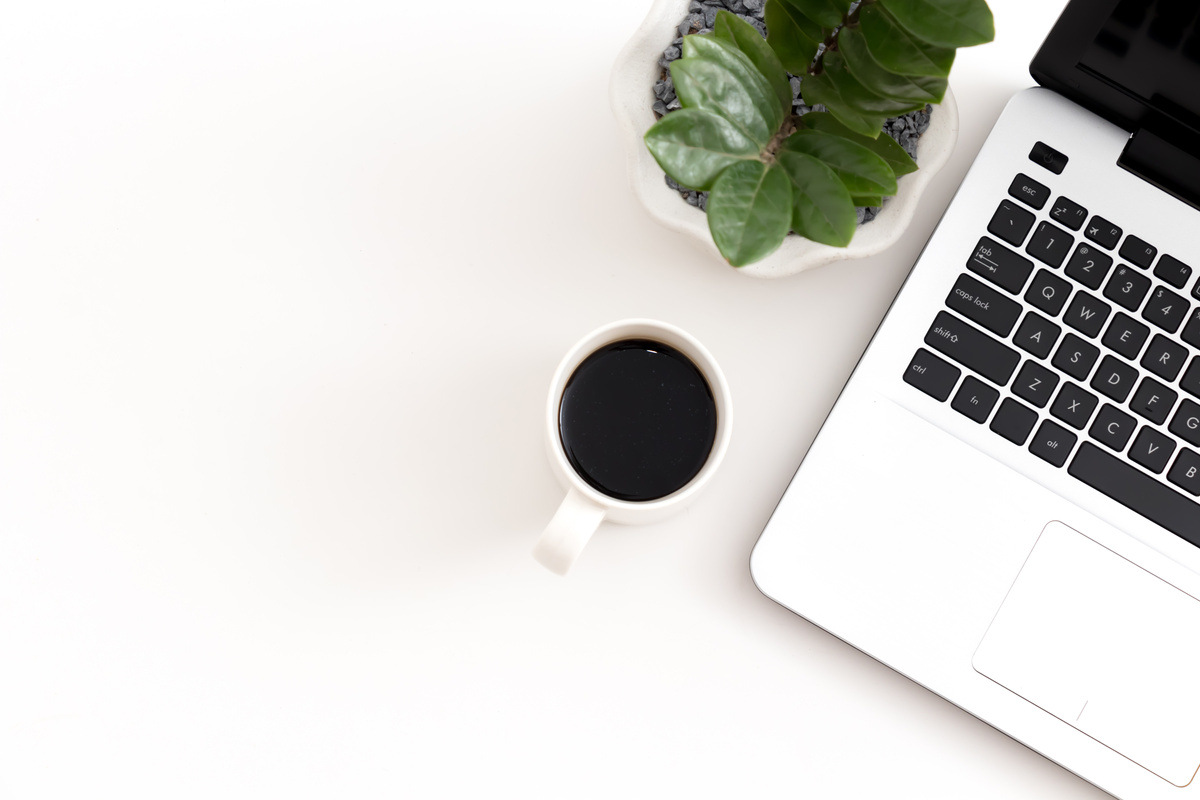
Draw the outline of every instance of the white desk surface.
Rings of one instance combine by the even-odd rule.
[[[961,53],[952,79],[964,122],[958,148],[902,242],[883,256],[771,283],[742,277],[647,218],[633,200],[606,95],[610,64],[649,6],[646,0],[593,3],[117,3],[10,3],[0,15],[0,798],[522,797],[1097,798],[1101,792],[759,595],[746,568],[752,545],[870,335],[1007,98],[1030,83],[1026,67],[1064,0],[994,0],[999,41]],[[648,529],[603,527],[568,580],[550,575],[528,553],[562,496],[542,453],[543,396],[560,354],[595,325],[641,314],[672,321],[698,336],[722,363],[736,396],[735,438],[721,472],[689,513]]]

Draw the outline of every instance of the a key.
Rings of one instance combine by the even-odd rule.
[[[1101,410],[1089,429],[1090,436],[1113,450],[1120,453],[1128,442],[1136,425],[1136,419],[1110,404],[1106,404]]]
[[[1011,245],[1018,246],[1023,242],[1033,225],[1035,218],[1032,213],[1019,207],[1012,200],[1002,200],[988,225],[988,231]]]
[[[1149,328],[1123,313],[1118,313],[1109,326],[1102,340],[1103,344],[1125,358],[1132,361],[1137,357],[1149,336]]]
[[[1055,200],[1050,212],[1052,218],[1074,231],[1079,231],[1082,227],[1087,218],[1087,210],[1069,199],[1061,196]]]
[[[1181,296],[1164,288],[1160,287],[1151,292],[1150,297],[1143,310],[1141,316],[1153,324],[1171,333],[1176,332],[1189,313],[1190,306],[1187,300]]]
[[[1022,311],[1020,304],[967,275],[960,275],[945,301],[947,306],[1003,338],[1008,338]]]
[[[965,322],[944,311],[938,313],[933,324],[925,337],[925,343],[942,354],[998,385],[1004,386],[1011,377],[1020,359],[1019,354],[1011,348],[999,342]]]
[[[966,265],[971,271],[1012,294],[1020,292],[1033,270],[1033,262],[990,238],[985,236],[981,238]]]
[[[1061,266],[1074,243],[1073,237],[1067,232],[1048,222],[1042,222],[1038,226],[1025,251],[1042,262],[1054,267]]]
[[[1157,249],[1148,243],[1133,235],[1129,235],[1125,240],[1118,253],[1121,258],[1143,268],[1148,268],[1157,254]]]
[[[961,373],[960,370],[927,350],[919,349],[904,373],[904,381],[940,401],[945,401],[949,396]]]
[[[1110,355],[1105,355],[1090,383],[1091,387],[1118,403],[1123,403],[1129,395],[1138,376],[1137,369],[1122,362]]]
[[[1116,246],[1121,237],[1122,229],[1098,215],[1092,217],[1085,229],[1085,236],[1105,248],[1111,250]]]
[[[1160,474],[1166,467],[1177,446],[1174,440],[1149,426],[1143,426],[1134,440],[1129,450],[1129,457],[1135,462],[1156,474]]]
[[[1065,272],[1067,276],[1094,290],[1098,290],[1106,277],[1113,264],[1113,258],[1093,245],[1081,243],[1076,249],[1067,264]]]
[[[1094,338],[1098,335],[1111,311],[1111,307],[1107,304],[1084,291],[1080,290],[1074,296],[1063,318],[1065,323],[1088,336]]]
[[[1039,358],[1046,358],[1051,351],[1061,332],[1061,328],[1035,312],[1029,311],[1025,316],[1013,337],[1014,344]]]
[[[1085,341],[1074,334],[1068,333],[1056,352],[1052,362],[1055,367],[1077,380],[1084,381],[1090,373],[1099,356],[1099,348]]]
[[[1052,317],[1057,316],[1066,303],[1072,287],[1069,282],[1045,269],[1040,269],[1034,278],[1024,296],[1025,301]]]
[[[1131,311],[1136,311],[1149,290],[1151,283],[1149,278],[1124,265],[1120,265],[1113,273],[1104,290],[1104,296]]]
[[[1065,381],[1051,407],[1051,414],[1058,419],[1066,423],[1077,430],[1082,430],[1090,419],[1098,404],[1098,398],[1076,384]]]
[[[1185,364],[1187,353],[1186,348],[1160,334],[1156,334],[1147,348],[1140,363],[1145,368],[1164,380],[1173,381]]]

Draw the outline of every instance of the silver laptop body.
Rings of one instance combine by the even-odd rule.
[[[1200,265],[1200,211],[1119,165],[1131,133],[1047,88],[1018,93],[1004,111],[768,523],[751,556],[751,574],[767,596],[1100,787],[1123,799],[1200,796],[1200,590],[1200,479],[1193,467],[1200,459],[1200,350],[1200,303],[1193,294]]]

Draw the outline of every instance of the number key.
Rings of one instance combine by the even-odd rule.
[[[1136,311],[1149,290],[1151,283],[1149,278],[1124,265],[1120,265],[1114,272],[1104,290],[1104,296],[1112,300],[1130,311]]]
[[[1158,326],[1171,333],[1175,332],[1187,316],[1190,309],[1188,302],[1181,296],[1164,288],[1159,288],[1152,292],[1150,298],[1142,312],[1142,317],[1153,324]]]
[[[1065,231],[1048,222],[1041,222],[1038,227],[1025,251],[1031,255],[1050,266],[1057,267],[1061,266],[1074,242],[1073,238]]]
[[[1113,264],[1112,258],[1094,246],[1084,243],[1079,245],[1069,261],[1065,271],[1068,276],[1093,290],[1099,289]]]

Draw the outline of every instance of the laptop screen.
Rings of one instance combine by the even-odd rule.
[[[1127,129],[1150,127],[1160,131],[1178,125],[1200,134],[1200,2],[1196,0],[1074,0],[1069,3],[1032,63],[1031,72],[1036,80]]]

